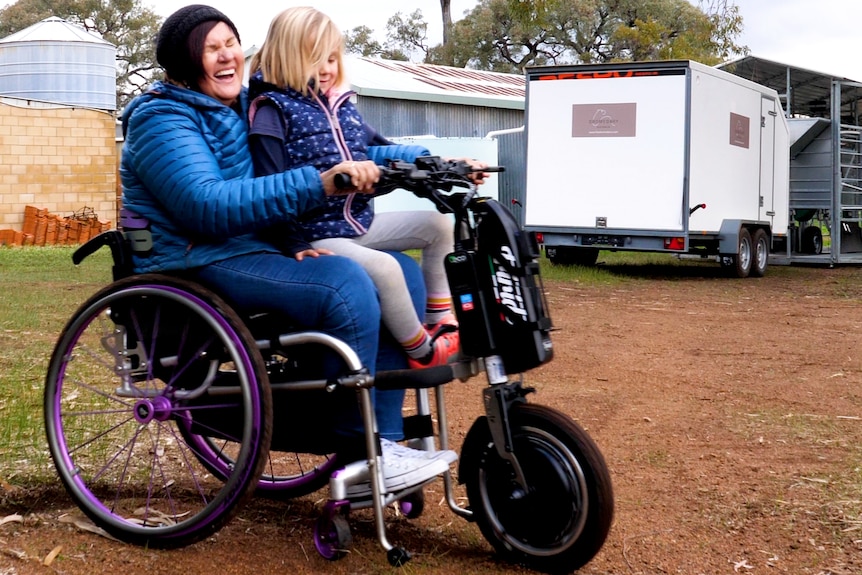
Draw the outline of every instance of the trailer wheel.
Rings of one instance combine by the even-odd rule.
[[[595,265],[600,251],[596,248],[583,248],[567,246],[546,246],[545,250],[547,257],[552,264],[559,265],[571,265],[590,266]]]
[[[753,277],[763,277],[766,272],[768,264],[768,258],[770,249],[768,235],[764,229],[758,228],[754,233],[752,237],[753,249],[753,257],[750,274]]]
[[[737,254],[721,254],[721,264],[725,270],[731,277],[744,278],[749,276],[752,268],[753,254],[752,238],[750,233],[747,228],[741,228],[738,235],[737,250]]]
[[[820,227],[812,225],[803,229],[802,233],[800,251],[807,254],[821,254],[823,247],[822,233]]]

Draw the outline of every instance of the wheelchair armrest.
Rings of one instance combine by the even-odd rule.
[[[375,376],[374,383],[375,388],[384,390],[403,389],[419,389],[436,387],[450,382],[456,377],[452,365],[442,365],[423,369],[409,369],[378,371]]]

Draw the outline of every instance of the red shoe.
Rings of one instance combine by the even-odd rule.
[[[408,364],[411,369],[419,369],[444,365],[448,364],[451,358],[459,353],[460,343],[460,339],[458,331],[448,331],[432,337],[433,343],[433,352],[429,360],[424,363],[417,359],[408,358]]]
[[[457,330],[459,324],[455,315],[451,311],[446,314],[436,323],[432,326],[427,326],[429,334],[432,339],[438,337],[439,333],[443,333]]]

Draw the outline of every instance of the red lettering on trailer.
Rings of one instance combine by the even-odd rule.
[[[570,73],[564,73],[560,74],[543,75],[538,77],[539,80],[555,80],[574,79],[576,74]]]
[[[626,70],[622,71],[590,72],[566,73],[541,75],[537,79],[541,81],[550,80],[590,79],[628,78],[633,77],[658,76],[660,73],[656,71],[643,71]]]

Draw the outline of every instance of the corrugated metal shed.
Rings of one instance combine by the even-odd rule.
[[[345,62],[346,72],[356,91],[362,96],[383,97],[474,106],[482,106],[524,110],[525,85],[524,78],[519,75],[471,70],[462,68],[367,58],[348,57]]]
[[[525,177],[526,141],[523,132],[517,130],[523,127],[525,78],[520,75],[489,72],[442,66],[347,56],[345,60],[346,75],[357,95],[357,106],[368,124],[385,136],[396,137],[431,135],[441,138],[481,138],[497,132],[499,157],[495,159],[479,158],[506,166],[506,172],[499,175],[499,199],[506,205],[511,205],[514,199],[522,202]]]

